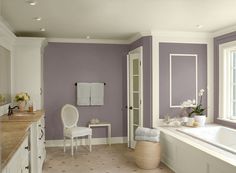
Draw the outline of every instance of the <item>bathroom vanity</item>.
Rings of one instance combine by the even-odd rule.
[[[1,136],[2,154],[1,152],[2,158],[1,163],[2,173],[42,173],[42,169],[43,163],[46,157],[45,142],[45,122],[44,117],[45,113],[42,111],[38,111],[30,113],[27,112],[15,113],[11,116],[4,115],[0,117],[0,126],[2,127]]]

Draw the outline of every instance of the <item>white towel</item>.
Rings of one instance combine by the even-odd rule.
[[[135,140],[140,141],[145,141],[158,142],[160,141],[159,136],[153,137],[141,136],[137,136],[136,135]]]
[[[104,83],[91,83],[91,105],[104,105]]]
[[[77,105],[83,106],[87,106],[90,105],[90,91],[91,93],[90,84],[88,83],[77,83]]]
[[[159,138],[160,132],[160,131],[156,129],[145,128],[143,127],[138,127],[135,132],[135,135],[138,136],[153,137],[157,137],[158,136]]]

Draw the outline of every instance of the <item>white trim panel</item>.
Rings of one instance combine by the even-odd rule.
[[[169,89],[170,93],[170,108],[181,108],[181,105],[172,105],[172,58],[173,58],[172,56],[178,57],[179,55],[179,57],[182,56],[186,56],[195,57],[195,66],[196,70],[195,74],[196,73],[195,77],[196,79],[195,94],[195,100],[197,105],[198,101],[198,58],[197,54],[170,54],[169,57],[169,61],[170,59],[169,64],[170,62],[169,66],[170,72],[169,70],[170,75],[169,73],[170,77],[170,91]]]

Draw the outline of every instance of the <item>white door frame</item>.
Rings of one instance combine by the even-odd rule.
[[[132,140],[129,140],[133,137],[130,133],[130,120],[131,122],[132,118],[130,118],[130,111],[129,107],[130,107],[129,101],[130,97],[130,63],[130,56],[131,54],[135,54],[139,53],[140,55],[140,72],[139,70],[140,77],[140,101],[141,99],[140,106],[140,117],[139,121],[141,128],[143,125],[143,47],[141,46],[129,52],[127,56],[127,131],[128,147],[134,148],[134,146],[130,144]]]

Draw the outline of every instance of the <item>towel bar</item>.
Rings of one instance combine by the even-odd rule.
[[[75,86],[77,86],[77,83],[75,83]],[[106,83],[103,84],[106,85]]]

